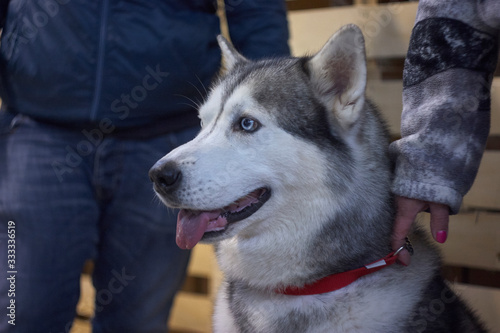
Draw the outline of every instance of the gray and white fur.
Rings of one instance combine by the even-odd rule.
[[[214,332],[287,332],[486,332],[476,319],[439,276],[440,264],[439,254],[418,229],[410,236],[415,252],[410,266],[393,265],[366,276],[339,290],[313,296],[293,296],[277,294],[274,290],[291,286],[301,287],[328,275],[358,268],[382,258],[391,252],[390,241],[394,211],[391,191],[392,167],[388,152],[388,133],[375,107],[365,98],[366,66],[363,35],[355,25],[349,25],[336,32],[320,51],[312,57],[273,59],[254,62],[243,58],[224,38],[219,38],[226,65],[225,74],[215,83],[207,100],[199,110],[203,128],[196,138],[162,158],[150,171],[156,192],[166,205],[181,209],[178,228],[178,244],[190,248],[199,241],[215,244],[218,261],[225,278],[216,301],[214,315]]]

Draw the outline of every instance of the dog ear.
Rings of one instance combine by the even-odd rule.
[[[217,35],[217,40],[221,49],[223,58],[224,70],[226,72],[231,70],[237,63],[249,61],[239,53],[228,40],[221,35]]]
[[[336,118],[336,121],[340,123],[342,127],[349,129],[357,120],[363,107],[365,97],[366,79],[366,61],[364,39],[361,30],[355,25],[346,25],[334,34],[317,54],[312,57],[308,63],[308,67],[311,74],[311,80],[315,91],[320,99],[330,111],[334,111],[329,115]]]

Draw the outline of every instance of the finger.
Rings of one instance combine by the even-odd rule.
[[[448,233],[449,215],[449,207],[445,205],[441,204],[433,203],[429,204],[430,209],[431,219],[430,223],[431,233],[436,241],[440,243],[444,243],[446,241]]]
[[[422,201],[404,197],[396,196],[396,205],[397,209],[393,231],[392,238],[392,247],[395,251],[402,247],[406,243],[406,238],[416,217],[416,215],[427,207],[426,203]],[[406,266],[410,265],[411,259],[411,255],[405,248],[398,253],[398,262]]]
[[[404,265],[404,266],[408,266],[410,264],[411,260],[411,256],[409,252],[405,249],[404,249],[400,251],[398,255],[398,262]]]
[[[391,244],[393,249],[396,250],[402,246],[403,246],[405,242],[405,238],[408,234],[415,219],[417,214],[421,211],[425,209],[426,203],[419,200],[396,196],[396,203],[397,211],[394,224],[392,236],[392,240]]]

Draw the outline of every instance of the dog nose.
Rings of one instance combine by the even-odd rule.
[[[181,172],[175,163],[157,163],[151,168],[149,172],[149,176],[151,180],[155,185],[156,189],[161,191],[166,192],[170,191],[176,187],[179,183],[182,177],[182,173]]]

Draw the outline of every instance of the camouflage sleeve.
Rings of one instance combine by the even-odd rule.
[[[449,205],[451,213],[458,213],[463,197],[472,186],[483,153],[490,126],[490,91],[493,74],[497,63],[500,21],[500,0],[420,0],[416,21],[412,34],[405,64],[403,78],[403,107],[400,139],[391,144],[391,153],[396,163],[395,177],[392,189],[396,195]]]

